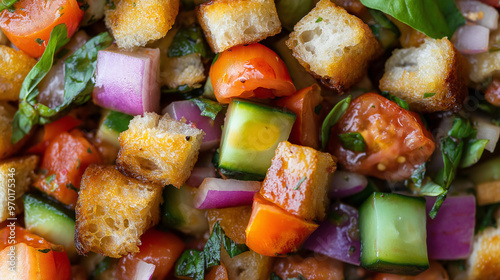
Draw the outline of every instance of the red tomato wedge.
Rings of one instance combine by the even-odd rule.
[[[271,98],[291,95],[296,91],[285,64],[277,54],[263,45],[257,43],[249,45],[239,45],[218,54],[218,56],[210,69],[210,77],[216,98],[221,103],[229,103],[232,98]]]
[[[174,266],[177,259],[183,252],[185,245],[183,241],[177,236],[170,232],[167,233],[153,229],[150,229],[140,237],[142,243],[139,247],[139,253],[134,254],[130,254],[120,259],[118,266],[117,277],[119,279],[132,279],[135,274],[135,269],[139,261],[143,261],[152,264],[156,265],[152,279],[165,279]]]
[[[403,180],[410,177],[415,168],[428,160],[435,148],[435,144],[429,131],[425,128],[417,114],[406,110],[382,96],[374,93],[367,93],[353,100],[345,113],[333,129],[329,147],[329,151],[336,156],[339,161],[347,170],[391,181]],[[347,133],[360,133],[367,147],[361,152],[355,152],[344,147],[341,143],[338,135]]]
[[[281,98],[276,102],[278,106],[284,107],[294,112],[297,116],[288,140],[292,143],[311,147],[317,149],[319,148],[319,115],[315,112],[317,107],[323,100],[320,87],[316,84],[298,91],[294,94],[287,97]]]
[[[44,125],[44,132],[42,142],[35,145],[28,149],[27,153],[31,154],[32,153],[42,155],[50,142],[54,138],[63,132],[68,131],[79,126],[82,122],[74,117],[68,115],[64,117],[59,119],[54,122]]]
[[[80,182],[83,174],[88,165],[101,162],[101,158],[98,151],[83,135],[81,131],[75,129],[69,133],[63,132],[51,140],[44,154],[41,166],[42,171],[43,169],[47,173],[34,183],[34,186],[63,203],[73,208],[76,204],[78,196],[77,192],[80,186]]]
[[[2,275],[2,279],[13,279],[40,280],[44,279],[51,280],[69,280],[71,277],[71,271],[69,259],[62,246],[53,245],[39,236],[30,233],[20,226],[16,226],[14,233],[10,227],[3,228],[0,232],[0,275]],[[15,272],[12,271],[12,265],[11,261],[15,262]],[[8,238],[14,234],[15,239]],[[16,240],[15,244],[11,241]]]
[[[36,58],[40,57],[43,53],[47,45],[52,29],[57,25],[62,23],[66,24],[68,31],[68,38],[72,36],[78,28],[79,24],[83,17],[84,11],[80,9],[77,0],[21,0],[13,5],[14,10],[12,13],[7,9],[0,13],[0,27],[11,42],[17,47],[29,55]]]

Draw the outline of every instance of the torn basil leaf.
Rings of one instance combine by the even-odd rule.
[[[366,148],[366,144],[362,135],[358,132],[348,132],[350,133],[340,134],[338,136],[339,138],[342,146],[346,149],[356,152],[364,152]]]
[[[351,100],[351,96],[348,96],[336,104],[326,117],[322,124],[321,131],[321,136],[322,150],[324,151],[328,142],[330,138],[331,132],[332,127],[336,124],[345,113],[350,104]]]

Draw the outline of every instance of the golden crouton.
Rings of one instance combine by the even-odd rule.
[[[418,47],[425,42],[425,38],[430,38],[423,33],[392,17],[388,17],[397,27],[401,33],[399,40],[400,43],[402,48]]]
[[[107,26],[112,32],[117,44],[121,48],[129,48],[141,46],[145,46],[150,41],[159,39],[165,36],[174,23],[179,9],[179,0],[113,0],[106,6],[105,17],[105,22]]]
[[[408,102],[410,109],[418,112],[427,113],[439,111],[457,111],[461,109],[465,100],[468,95],[466,62],[460,53],[456,50],[448,39],[444,38],[439,40],[430,39],[426,39],[424,44],[417,47],[395,50],[392,55],[387,61],[385,65],[385,72],[380,82],[380,89],[391,93]]]
[[[10,195],[15,195],[15,215],[19,214],[23,211],[22,196],[28,189],[32,181],[34,174],[34,170],[37,166],[39,160],[38,156],[32,155],[34,156],[29,156],[14,158],[0,162],[0,222],[4,221],[11,216],[9,212],[8,197]]]
[[[328,153],[320,152],[312,148],[303,146],[295,145],[285,141],[278,144],[271,166],[268,170],[260,191],[260,193],[264,198],[280,207],[286,211],[307,220],[323,220],[325,216],[326,208],[328,202],[327,193],[327,186],[330,176],[336,169],[336,161],[334,157]]]
[[[475,237],[475,241],[473,245],[473,250],[467,261],[467,268],[468,280],[498,280],[500,276],[500,228],[489,227],[480,233]]]
[[[201,56],[197,53],[193,53],[182,57],[163,57],[161,64],[161,70],[160,75],[163,85],[167,85],[170,88],[176,88],[183,85],[186,85],[190,87],[200,87],[205,80],[206,79],[204,67]]]
[[[485,205],[500,202],[500,181],[493,181],[491,182],[487,182],[481,183],[476,185],[476,196],[478,205]]]
[[[15,101],[19,100],[19,95],[22,84],[25,78],[35,64],[37,61],[21,51],[17,51],[14,49],[0,44],[0,101],[4,100]]]
[[[12,126],[11,124],[13,120],[16,110],[13,106],[5,102],[0,102],[0,159],[6,158],[11,155],[16,153],[25,141],[22,140],[14,145],[11,142],[12,130]]]
[[[366,73],[369,62],[377,57],[382,51],[382,47],[368,26],[360,19],[348,13],[342,8],[337,6],[328,0],[320,0],[312,10],[295,25],[294,30],[285,44],[292,50],[295,57],[311,74],[322,81],[325,85],[339,92],[344,92],[361,80]]]
[[[139,252],[140,237],[146,230],[159,222],[162,186],[153,184],[145,184],[123,175],[113,166],[90,165],[86,170],[82,179],[76,209],[76,221],[75,244],[79,254],[84,255],[91,251],[114,258],[118,258],[126,254]]]
[[[257,280],[264,279],[269,276],[273,262],[273,258],[265,256],[263,256],[252,251],[245,252],[232,258],[227,253],[222,247],[221,260],[226,266],[229,278],[233,280]],[[245,244],[245,230],[248,224],[252,211],[252,207],[249,205],[245,206],[233,207],[217,209],[211,209],[207,211],[207,216],[210,226],[210,230],[212,230],[214,223],[218,221],[227,236],[236,242],[241,244]]]
[[[197,14],[198,20],[204,31],[208,42],[214,52],[218,53],[237,45],[256,43],[270,36],[277,34],[281,31],[281,24],[277,13],[275,4],[273,0],[213,0],[204,3],[197,7]]]
[[[147,181],[163,185],[171,184],[178,188],[183,185],[188,178],[197,159],[203,136],[204,133],[200,130],[182,122],[171,119],[169,115],[165,114],[162,118],[155,113],[145,113],[144,116],[137,116],[129,123],[129,129],[121,133],[119,138],[120,144],[120,149],[117,160],[117,164],[122,171],[144,182]]]

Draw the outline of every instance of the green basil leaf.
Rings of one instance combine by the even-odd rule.
[[[460,167],[463,168],[469,167],[473,165],[478,162],[482,155],[486,145],[488,144],[489,140],[487,139],[471,139],[466,142],[465,147],[463,154],[463,156],[460,163]]]
[[[448,133],[448,135],[453,137],[457,139],[462,139],[470,137],[475,137],[475,136],[477,132],[470,121],[466,119],[459,117],[455,117],[453,121],[453,123],[452,127]]]
[[[0,12],[4,10],[5,9],[9,9],[10,12],[13,12],[10,10],[14,7],[11,6],[19,0],[1,0],[0,3]]]
[[[289,278],[286,280],[308,280],[301,274],[300,273],[298,277]]]
[[[436,39],[440,39],[446,36],[451,38],[455,30],[466,22],[453,0],[395,0],[391,1],[379,0],[361,0],[362,4],[369,8],[381,11],[391,16],[417,30],[422,32],[428,36]]]
[[[203,280],[205,271],[205,257],[204,253],[198,250],[191,249],[183,252],[176,262],[175,267],[175,277],[189,277],[196,280]]]
[[[193,98],[195,99],[191,99],[198,107],[200,109],[202,117],[203,116],[210,117],[214,121],[216,117],[219,112],[224,109],[224,106],[215,101],[209,99],[203,98]]]
[[[283,280],[282,278],[278,276],[275,272],[272,272],[270,276],[270,280]]]
[[[437,197],[436,201],[431,210],[429,213],[429,216],[433,219],[434,219],[442,204],[446,198],[448,191],[449,190],[445,190],[444,192]]]
[[[424,93],[423,98],[426,99],[424,98],[429,98],[434,96],[437,94],[434,92],[432,93]]]
[[[331,135],[331,131],[332,127],[336,124],[345,113],[350,104],[351,100],[351,96],[348,96],[336,104],[326,117],[322,124],[321,133],[322,150],[325,150],[327,144]]]
[[[293,28],[297,22],[303,18],[313,7],[313,1],[309,0],[276,0],[276,9],[281,23],[283,27],[289,31],[293,31]],[[316,23],[324,20],[320,17],[317,18]]]
[[[404,100],[394,95],[393,95],[386,91],[382,91],[381,94],[381,95],[385,97],[391,101],[395,102],[397,105],[406,110],[409,110],[409,106],[407,102]]]
[[[23,82],[20,93],[20,108],[16,113],[12,125],[12,133],[11,142],[16,143],[22,139],[27,134],[31,131],[32,127],[38,124],[38,113],[35,109],[36,102],[39,92],[36,87],[51,69],[54,59],[54,55],[59,48],[66,44],[70,40],[67,37],[67,28],[65,24],[56,25],[51,32],[49,41],[43,54],[40,59],[31,70],[26,77]],[[30,114],[23,115],[23,113],[28,113]]]
[[[245,245],[247,244],[239,244],[234,241],[224,234],[224,240],[223,245],[226,251],[231,258],[232,258],[238,255],[247,251],[249,251],[249,248]]]
[[[212,232],[210,236],[205,245],[203,252],[205,256],[205,268],[209,268],[213,266],[220,265],[220,259],[222,243],[222,239],[223,233],[218,221],[214,224]]]
[[[428,180],[424,186],[421,189],[419,193],[420,195],[429,196],[438,196],[444,193],[445,191],[442,187],[442,186],[436,183],[431,180]]]
[[[363,137],[360,133],[356,132],[349,132],[351,133],[347,133],[338,135],[338,136],[343,147],[349,150],[356,152],[364,152],[366,148],[366,144]]]
[[[205,40],[202,30],[199,26],[192,26],[190,27],[183,27],[175,34],[172,42],[168,49],[168,57],[179,57],[195,53],[199,53],[202,57],[209,58],[214,57]]]
[[[478,206],[476,212],[476,233],[481,231],[489,227],[492,227],[497,228],[497,220],[495,217],[495,213],[500,207],[500,203],[496,203],[496,204],[487,205],[483,206]]]
[[[415,186],[416,187],[418,188],[422,187],[422,184],[426,170],[426,164],[424,161],[424,163],[418,166],[414,171],[411,176],[411,178]]]

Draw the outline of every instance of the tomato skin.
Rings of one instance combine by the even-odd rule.
[[[316,84],[300,90],[290,96],[278,99],[276,103],[279,106],[284,107],[294,112],[297,116],[290,135],[288,139],[291,143],[311,147],[317,149],[319,148],[319,115],[314,112],[316,108],[323,100],[320,87]]]
[[[41,142],[29,148],[27,152],[29,154],[33,154],[31,153],[42,155],[45,151],[47,147],[51,140],[63,132],[68,131],[78,126],[83,122],[69,115],[66,116],[51,123],[44,125],[44,134],[43,138]]]
[[[72,36],[76,31],[83,17],[84,11],[80,9],[77,0],[21,0],[13,5],[15,11],[12,13],[6,9],[0,13],[0,27],[11,42],[17,47],[29,55],[36,58],[40,57],[43,53],[49,40],[52,29],[57,25],[62,23],[66,24],[68,31],[68,38]],[[43,40],[43,43],[39,44],[37,39]]]
[[[8,226],[0,230],[0,274],[3,278],[7,275],[12,277],[6,279],[35,279],[39,280],[43,279],[52,280],[69,280],[71,277],[71,269],[69,259],[62,246],[54,245],[42,238],[29,232],[16,224],[15,231],[15,238],[16,244],[11,244],[12,242],[9,238],[11,230]],[[9,269],[8,261],[10,258],[11,245],[15,247],[16,267],[16,272],[12,273]],[[39,250],[50,249],[45,253]]]
[[[489,86],[487,88],[485,92],[485,97],[486,101],[495,106],[500,107],[500,80],[496,79],[493,79]]]
[[[41,166],[41,170],[46,170],[48,173],[40,177],[34,184],[35,187],[43,191],[57,199],[61,202],[73,208],[76,204],[78,193],[74,189],[79,189],[82,176],[86,168],[93,163],[100,163],[101,159],[98,151],[83,135],[81,131],[75,129],[69,133],[63,132],[51,140],[44,154]]]
[[[121,258],[118,264],[117,275],[117,279],[131,279],[135,273],[135,268],[139,260],[156,265],[152,279],[165,279],[174,266],[177,259],[183,252],[185,245],[182,240],[171,232],[164,232],[153,229],[150,229],[140,237],[142,243],[139,247],[139,253],[133,254],[129,254]]]
[[[350,171],[377,177],[381,179],[392,181],[402,180],[410,177],[415,168],[425,162],[433,153],[435,146],[432,136],[424,127],[419,116],[400,107],[395,103],[375,93],[367,93],[353,100],[344,115],[334,127],[332,133],[328,148],[331,153],[335,155],[344,168]],[[366,149],[362,152],[355,152],[342,147],[338,135],[356,131],[362,135],[366,144]]]
[[[277,54],[263,45],[256,43],[249,45],[239,45],[220,53],[210,69],[210,77],[216,98],[221,103],[229,103],[231,99],[236,97],[245,99],[252,98],[272,98],[282,96],[287,96],[293,94],[296,90],[292,82],[285,64]]]

